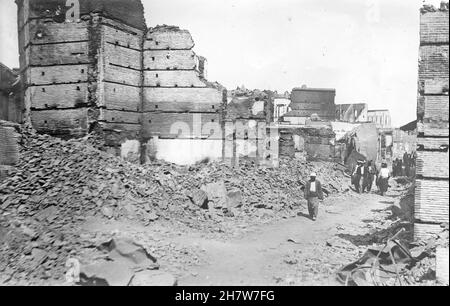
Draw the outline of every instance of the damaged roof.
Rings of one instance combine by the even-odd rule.
[[[80,4],[80,11],[81,15],[84,15],[92,13],[100,13],[106,17],[119,20],[133,27],[144,30],[147,29],[144,14],[144,8],[141,0],[78,0]],[[66,4],[67,0],[32,0],[30,3],[30,8],[33,13],[39,16],[45,16],[52,17],[61,15],[65,15],[66,10],[69,8]],[[19,6],[23,3],[23,0],[16,0]]]

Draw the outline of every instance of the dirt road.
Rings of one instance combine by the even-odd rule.
[[[139,242],[150,247],[150,251],[159,259],[160,269],[174,274],[178,279],[178,285],[339,285],[335,277],[335,272],[344,265],[354,261],[380,236],[386,237],[390,233],[385,230],[392,225],[396,218],[392,216],[392,211],[399,210],[400,193],[393,191],[384,197],[374,194],[359,195],[350,191],[346,194],[327,198],[321,206],[318,220],[314,222],[306,216],[307,207],[298,207],[298,217],[250,226],[236,224],[236,233],[205,233],[201,231],[190,231],[182,227],[169,227],[162,224],[146,227],[138,227],[130,223],[119,223],[115,222],[101,223],[94,220],[87,223],[84,230],[94,235],[100,233],[115,232],[131,236]]]
[[[314,222],[305,216],[306,208],[299,208],[299,217],[272,224],[253,228],[251,233],[237,239],[227,240],[214,240],[197,237],[181,237],[175,242],[186,244],[193,243],[205,251],[207,263],[196,267],[192,267],[192,273],[179,280],[180,285],[322,285],[337,285],[334,275],[337,269],[343,265],[355,260],[360,253],[365,247],[352,245],[351,238],[370,234],[371,230],[369,223],[376,219],[383,219],[390,214],[386,209],[395,204],[395,199],[372,195],[353,195],[344,197],[327,199],[322,207],[318,221]]]

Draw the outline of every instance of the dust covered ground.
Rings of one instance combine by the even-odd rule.
[[[341,267],[358,259],[370,245],[383,243],[401,228],[407,229],[400,238],[411,241],[411,183],[407,180],[401,184],[391,181],[392,188],[385,197],[372,194],[356,194],[348,188],[349,180],[340,165],[321,162],[282,161],[280,167],[275,169],[259,167],[250,161],[243,161],[236,167],[221,163],[205,163],[187,167],[158,163],[142,166],[131,164],[98,150],[98,144],[91,139],[66,141],[36,134],[29,130],[21,131],[21,162],[0,185],[0,285],[80,285],[79,281],[67,280],[75,261],[86,279],[92,284],[92,280],[121,285],[157,284],[202,285],[337,285],[336,273]],[[308,218],[302,188],[311,170],[317,172],[325,188],[327,196],[320,208],[319,218],[315,223]],[[413,281],[423,281],[423,275],[429,275],[429,266],[425,266],[412,277]]]

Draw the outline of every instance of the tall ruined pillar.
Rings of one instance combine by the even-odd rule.
[[[18,7],[18,26],[21,75],[25,89],[24,100],[26,115],[25,119],[32,123],[36,131],[66,138],[83,136],[93,129],[98,129],[104,133],[108,145],[112,147],[120,146],[127,138],[138,139],[140,130],[142,40],[146,28],[143,7],[140,0],[78,0],[79,6],[71,7],[66,6],[66,0],[16,0]],[[79,14],[67,14],[72,9],[76,9]]]
[[[205,79],[206,75],[206,59],[197,56],[193,50],[194,42],[189,32],[174,26],[163,25],[148,29],[143,46],[143,125],[142,136],[147,145],[147,161],[155,158],[177,163],[193,163],[206,159],[222,159],[223,145],[223,110],[226,105],[226,90],[218,84],[209,82]]]
[[[415,201],[415,239],[421,239],[441,231],[440,224],[449,221],[449,95],[449,13],[447,4],[441,4],[440,10],[427,6],[422,9],[420,27],[420,51],[419,74],[418,117],[418,132],[417,171]]]

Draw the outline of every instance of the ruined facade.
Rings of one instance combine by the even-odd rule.
[[[367,116],[367,121],[372,122],[376,124],[378,128],[383,129],[388,129],[392,127],[391,117],[390,114],[389,110],[369,110]]]
[[[416,238],[422,238],[440,232],[440,223],[449,222],[449,98],[449,18],[448,3],[442,3],[440,10],[427,6],[422,9],[420,25],[420,41],[419,80],[418,84],[419,92],[417,112],[418,147],[417,154],[417,168],[415,198],[415,223],[414,230]]]
[[[270,133],[268,127],[273,122],[274,104],[274,93],[269,91],[239,89],[232,92],[231,101],[227,105],[225,113],[225,132],[224,157],[229,160],[233,160],[244,157],[258,159],[264,159],[269,135]]]
[[[340,104],[336,105],[336,120],[340,121],[353,123],[354,122],[368,122],[368,105],[365,103],[357,103],[355,104]]]
[[[311,115],[318,115],[319,118],[326,121],[331,121],[335,120],[335,103],[336,89],[310,88],[304,86],[301,88],[294,88],[291,93],[291,102],[290,107],[292,111],[286,114],[285,113],[285,118],[295,117],[300,119],[299,123],[294,124],[302,124],[301,120],[305,120],[311,117]]]
[[[18,78],[18,72],[0,63],[0,120],[15,122],[19,123],[22,119],[22,105],[20,97],[21,88],[20,86],[20,82]]]
[[[40,132],[62,137],[81,137],[94,130],[103,135],[107,146],[112,152],[144,161],[151,158],[165,158],[164,152],[183,143],[182,139],[204,140],[214,134],[203,125],[213,122],[221,126],[224,101],[224,88],[206,81],[206,60],[193,52],[194,43],[189,33],[176,27],[163,26],[147,29],[145,22],[143,6],[140,0],[80,0],[80,19],[67,19],[66,14],[70,9],[63,0],[17,0],[21,74],[25,91],[24,101],[26,118]],[[217,144],[212,155],[222,153],[222,147]],[[185,150],[196,149],[191,140]],[[200,124],[194,114],[201,118]]]

